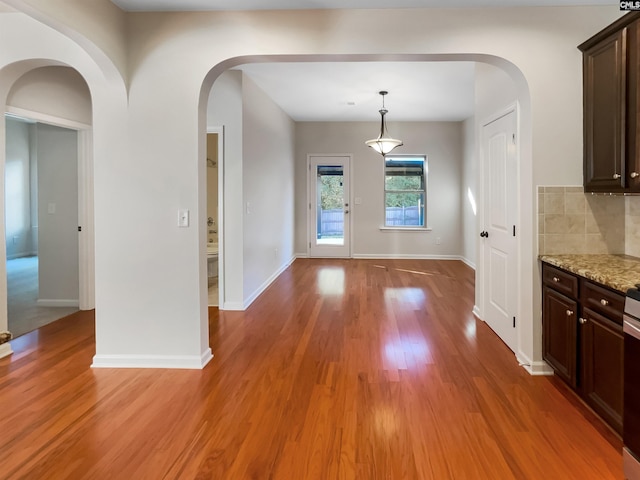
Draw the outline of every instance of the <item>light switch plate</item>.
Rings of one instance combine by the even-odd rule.
[[[189,210],[187,209],[179,209],[178,212],[178,227],[188,227],[189,225]]]

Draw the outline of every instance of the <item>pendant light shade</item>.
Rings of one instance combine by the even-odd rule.
[[[385,115],[389,112],[384,106],[384,96],[388,94],[387,90],[378,92],[382,97],[382,109],[378,110],[381,115],[381,124],[379,138],[369,140],[365,142],[366,145],[372,148],[377,152],[384,156],[397,147],[403,145],[403,141],[392,138],[388,135],[386,124]]]

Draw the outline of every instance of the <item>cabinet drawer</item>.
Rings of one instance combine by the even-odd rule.
[[[571,298],[578,299],[578,288],[579,282],[577,277],[569,273],[547,264],[543,263],[543,283],[548,286],[562,293]]]
[[[624,308],[625,297],[620,293],[616,292],[587,280],[583,279],[581,282],[581,302],[583,308],[588,308],[603,315],[613,321],[621,325]]]

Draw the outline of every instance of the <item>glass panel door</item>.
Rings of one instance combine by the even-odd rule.
[[[313,257],[350,257],[350,249],[349,234],[350,230],[349,173],[349,157],[343,156],[310,156],[309,161],[309,173],[310,201],[309,205],[310,229],[309,255]]]

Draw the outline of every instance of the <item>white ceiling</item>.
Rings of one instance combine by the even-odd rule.
[[[379,8],[424,8],[439,7],[446,8],[548,6],[595,5],[618,5],[619,1],[611,0],[111,0],[121,8],[128,11],[199,11],[222,10],[269,10],[292,9],[356,9]]]
[[[295,121],[378,121],[381,104],[380,89],[390,92],[385,98],[385,106],[389,111],[387,121],[460,121],[474,114],[474,64],[469,62],[358,62],[324,63],[267,63],[238,66]],[[619,5],[616,0],[111,0],[121,8],[130,11],[190,11],[309,9],[383,8],[408,8],[441,7],[445,8],[598,5]]]
[[[390,92],[385,97],[385,106],[389,112],[386,117],[388,121],[460,121],[474,114],[474,64],[470,62],[324,62],[320,63],[272,63],[250,64],[239,67],[295,121],[377,121],[380,117],[378,111],[383,103],[378,91],[383,90]]]

